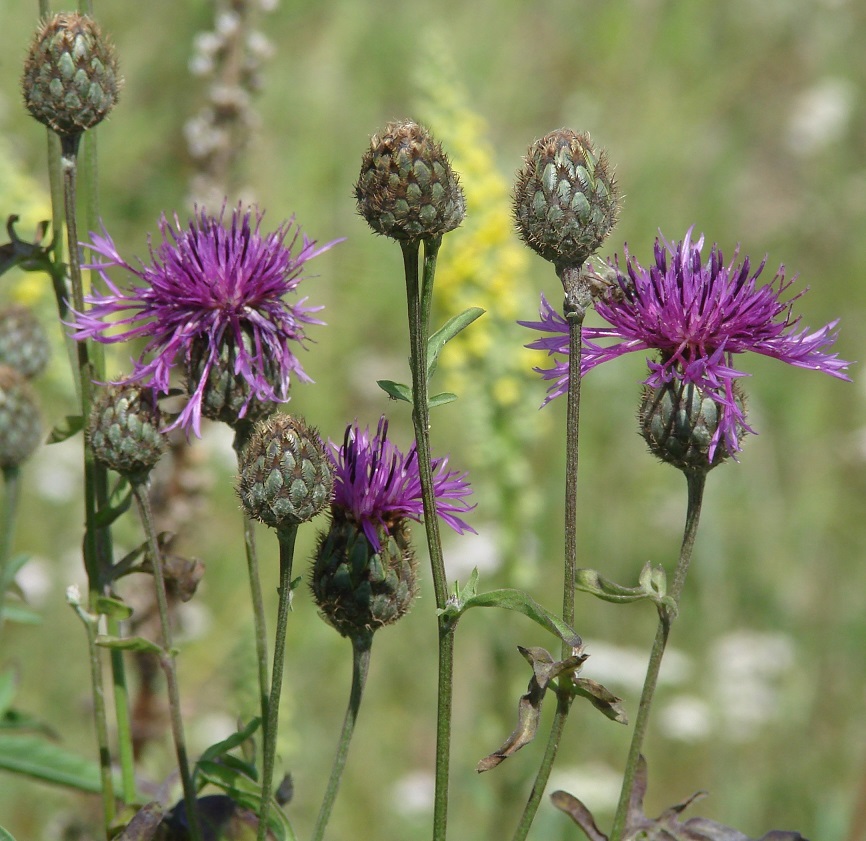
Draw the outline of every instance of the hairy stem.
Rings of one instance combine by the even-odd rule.
[[[184,801],[191,841],[201,841],[202,837],[198,814],[195,789],[190,772],[181,711],[179,689],[175,664],[175,654],[172,648],[172,635],[161,553],[156,537],[146,484],[139,481],[132,481],[132,489],[146,536],[153,573],[162,639],[163,650],[160,655],[160,664],[165,674],[168,694],[171,726],[179,772],[183,789]]]
[[[643,743],[647,728],[654,694],[663,656],[676,610],[668,608],[659,608],[660,619],[650,656],[625,768],[622,788],[611,834],[611,841],[620,841],[626,828],[627,813]],[[689,471],[685,473],[687,483],[688,499],[686,520],[680,554],[673,580],[668,592],[675,605],[679,603],[691,558],[699,522],[706,477],[706,472]]]
[[[352,639],[353,655],[353,670],[350,697],[341,732],[337,750],[326,790],[313,833],[312,841],[322,841],[338,790],[358,714],[367,677],[371,653],[372,633]]]
[[[280,552],[279,596],[271,687],[263,733],[263,759],[261,801],[257,841],[265,841],[267,834],[267,823],[271,802],[279,712],[285,654],[285,644],[289,612],[291,608],[291,590],[294,549],[298,525],[290,525],[277,529]]]
[[[590,300],[580,267],[571,267],[563,270],[560,275],[565,291],[564,313],[569,325],[569,350],[566,433],[566,461],[564,531],[563,619],[571,628],[574,624],[575,582],[577,562],[577,537],[576,533],[578,454],[580,416],[582,328],[585,312]],[[514,841],[522,841],[526,838],[537,811],[554,764],[571,705],[571,698],[565,688],[557,693],[557,706],[544,754],[526,805],[513,837]],[[573,654],[564,642],[561,649],[563,659]]]

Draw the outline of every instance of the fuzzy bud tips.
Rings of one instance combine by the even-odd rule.
[[[42,429],[39,408],[32,390],[23,375],[7,365],[0,365],[0,466],[3,470],[16,468],[29,458],[38,447],[42,436]]]
[[[165,439],[160,430],[161,421],[160,412],[151,390],[132,384],[107,386],[95,401],[88,422],[87,433],[95,458],[111,469],[135,481],[143,480],[156,464],[165,450]]]
[[[249,516],[277,529],[309,521],[318,514],[330,503],[333,491],[333,465],[322,441],[315,430],[307,426],[303,419],[284,414],[276,414],[257,424],[250,440],[241,453],[239,464],[240,474],[238,492],[244,509]]]
[[[382,626],[395,622],[407,612],[417,591],[416,565],[412,548],[407,519],[401,519],[387,530],[379,528],[381,548],[377,553],[362,530],[335,510],[330,530],[320,536],[311,578],[311,588],[322,615],[341,635],[354,639],[363,639]]]
[[[374,231],[398,240],[415,240],[439,237],[459,226],[465,215],[465,199],[457,177],[441,147],[424,127],[410,121],[389,123],[381,134],[372,136],[370,146],[364,156],[355,192],[359,211]]]
[[[514,195],[514,214],[519,234],[525,243],[545,259],[554,263],[557,268],[582,265],[604,242],[616,222],[620,206],[616,183],[604,152],[596,153],[588,134],[579,134],[569,129],[560,129],[548,134],[530,146],[525,157],[523,168],[518,172]]]
[[[56,13],[42,23],[31,44],[25,64],[22,82],[25,105],[32,116],[63,137],[75,136],[101,122],[115,105],[121,81],[114,49],[102,35],[98,26],[89,16],[73,13]]]
[[[685,472],[706,472],[725,461],[731,455],[719,435],[721,412],[719,404],[709,395],[704,393],[696,386],[674,380],[659,388],[645,387],[638,415],[641,432],[652,453],[662,460]],[[744,417],[743,397],[735,384],[733,397]],[[738,439],[742,440],[745,429],[744,424],[738,424]]]

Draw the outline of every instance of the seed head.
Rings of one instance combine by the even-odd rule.
[[[620,207],[617,186],[604,152],[596,153],[588,134],[579,134],[569,129],[560,129],[544,136],[529,147],[522,168],[518,173],[514,194],[514,214],[519,234],[525,243],[545,259],[554,263],[557,269],[571,266],[579,267],[602,245],[616,222]]]
[[[102,35],[98,26],[90,17],[75,12],[55,14],[43,21],[33,38],[25,64],[22,82],[25,105],[32,116],[63,137],[75,136],[101,122],[115,105],[121,83],[114,48]]]
[[[363,157],[359,178],[355,188],[358,210],[375,232],[399,240],[415,240],[439,237],[459,226],[465,215],[465,199],[457,177],[441,147],[424,127],[410,121],[388,123],[381,135],[373,135],[369,148]]]
[[[240,455],[238,493],[247,515],[275,529],[310,521],[330,503],[334,484],[332,462],[316,430],[308,427],[303,419],[285,414],[275,414],[257,424],[251,438]]]

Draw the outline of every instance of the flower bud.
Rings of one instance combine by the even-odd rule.
[[[457,177],[441,147],[424,127],[410,121],[389,123],[381,135],[374,135],[362,161],[361,170],[355,191],[359,211],[374,231],[399,240],[414,240],[438,237],[459,226],[465,215],[465,199]]]
[[[96,459],[111,469],[133,480],[143,480],[156,464],[166,448],[165,438],[161,431],[161,416],[152,390],[131,383],[107,386],[94,402],[88,422],[87,435]]]
[[[0,365],[0,469],[16,468],[29,458],[40,444],[42,436],[42,428],[39,408],[34,394],[27,381],[21,373],[6,365]]]
[[[18,305],[13,305],[0,310],[0,364],[11,367],[27,378],[31,378],[42,372],[47,365],[51,349],[47,335],[30,308]]]
[[[55,14],[43,21],[32,42],[25,64],[22,82],[25,105],[32,116],[61,136],[75,136],[101,122],[117,102],[120,81],[114,48],[102,35],[98,26],[90,17],[75,12]]]
[[[719,440],[713,449],[713,444],[721,419],[720,405],[708,394],[701,391],[697,386],[674,380],[659,388],[645,387],[638,415],[641,432],[651,452],[659,458],[683,471],[706,472],[729,458],[730,454],[723,440]],[[745,406],[742,394],[735,384],[735,399],[742,410]],[[743,426],[738,426],[738,439],[742,440],[744,433]]]
[[[303,419],[285,414],[275,414],[267,419],[259,422],[240,456],[238,493],[245,511],[249,516],[275,528],[299,524],[312,519],[330,503],[333,491],[333,465],[317,432],[306,425]]]
[[[234,429],[241,420],[253,423],[268,416],[276,410],[276,402],[259,400],[253,393],[253,385],[243,373],[237,373],[238,349],[233,341],[222,341],[219,358],[204,375],[209,348],[207,339],[196,339],[193,343],[187,368],[187,391],[190,395],[202,387],[201,412],[204,417],[225,423]],[[279,360],[264,356],[261,377],[271,383],[281,376]],[[243,331],[244,347],[250,357],[257,353],[248,331]],[[202,386],[201,379],[206,376],[206,381]]]
[[[569,129],[560,129],[548,134],[530,146],[525,157],[523,168],[518,172],[514,195],[514,214],[519,234],[525,243],[545,259],[554,263],[557,268],[582,265],[604,242],[616,222],[620,206],[617,187],[604,152],[597,154],[587,134],[579,134]]]
[[[381,550],[376,552],[362,529],[336,511],[329,531],[320,535],[311,578],[311,588],[323,618],[345,637],[356,639],[370,635],[380,627],[395,622],[407,612],[417,591],[416,563],[411,545],[408,521],[403,517],[387,530],[378,528]]]

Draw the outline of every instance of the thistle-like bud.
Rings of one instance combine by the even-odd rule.
[[[696,386],[674,380],[659,388],[644,387],[638,416],[641,432],[652,453],[662,460],[685,472],[706,472],[729,458],[730,454],[723,439],[718,441],[710,458],[713,441],[721,419],[720,406],[710,395],[704,393]],[[743,411],[745,400],[735,384],[735,399]],[[742,440],[744,430],[741,425],[738,429],[738,439]]]
[[[36,398],[26,379],[17,371],[5,365],[0,365],[0,469],[16,468],[29,458],[40,444],[42,433],[41,418]]]
[[[544,136],[529,147],[522,168],[517,174],[514,196],[514,214],[519,234],[525,243],[557,268],[581,266],[604,242],[617,220],[620,205],[616,183],[604,152],[596,153],[588,134],[579,134],[569,129],[560,129]]]
[[[49,359],[51,350],[47,335],[30,308],[18,305],[13,305],[0,310],[0,365],[6,365],[16,370],[26,378],[32,378],[43,371]]]
[[[359,211],[374,231],[398,240],[414,240],[438,237],[459,226],[465,215],[465,199],[462,189],[440,144],[436,142],[425,128],[411,121],[388,123],[381,135],[374,135],[364,156],[355,192]]]
[[[316,430],[308,427],[303,419],[285,414],[275,414],[265,420],[259,422],[240,456],[238,492],[244,509],[249,516],[277,529],[311,520],[329,504],[333,493],[333,464]]]
[[[225,341],[221,344],[219,359],[211,366],[205,383],[201,386],[209,349],[207,341],[203,339],[196,339],[193,345],[187,369],[187,390],[190,394],[202,387],[201,413],[204,417],[225,423],[235,430],[240,420],[253,423],[268,416],[276,410],[276,402],[258,400],[252,393],[252,385],[242,373],[236,373],[238,350],[234,342]],[[282,374],[279,361],[265,357],[261,376],[271,383]],[[243,337],[245,348],[250,356],[256,353],[251,336],[245,330]],[[242,419],[239,413],[246,407]]]
[[[135,481],[143,480],[156,464],[167,446],[161,430],[161,415],[152,390],[131,383],[107,386],[94,402],[89,419],[86,433],[96,459],[111,469]]]
[[[43,21],[32,41],[25,64],[22,82],[25,105],[32,116],[62,137],[75,136],[101,122],[116,103],[121,82],[114,48],[105,38],[92,18],[75,12],[55,14]]]
[[[381,550],[377,553],[361,528],[336,511],[329,531],[320,535],[311,578],[311,589],[322,616],[342,635],[354,639],[364,638],[380,627],[395,622],[407,612],[417,591],[416,563],[410,541],[408,522],[404,517],[387,530],[378,528]]]

